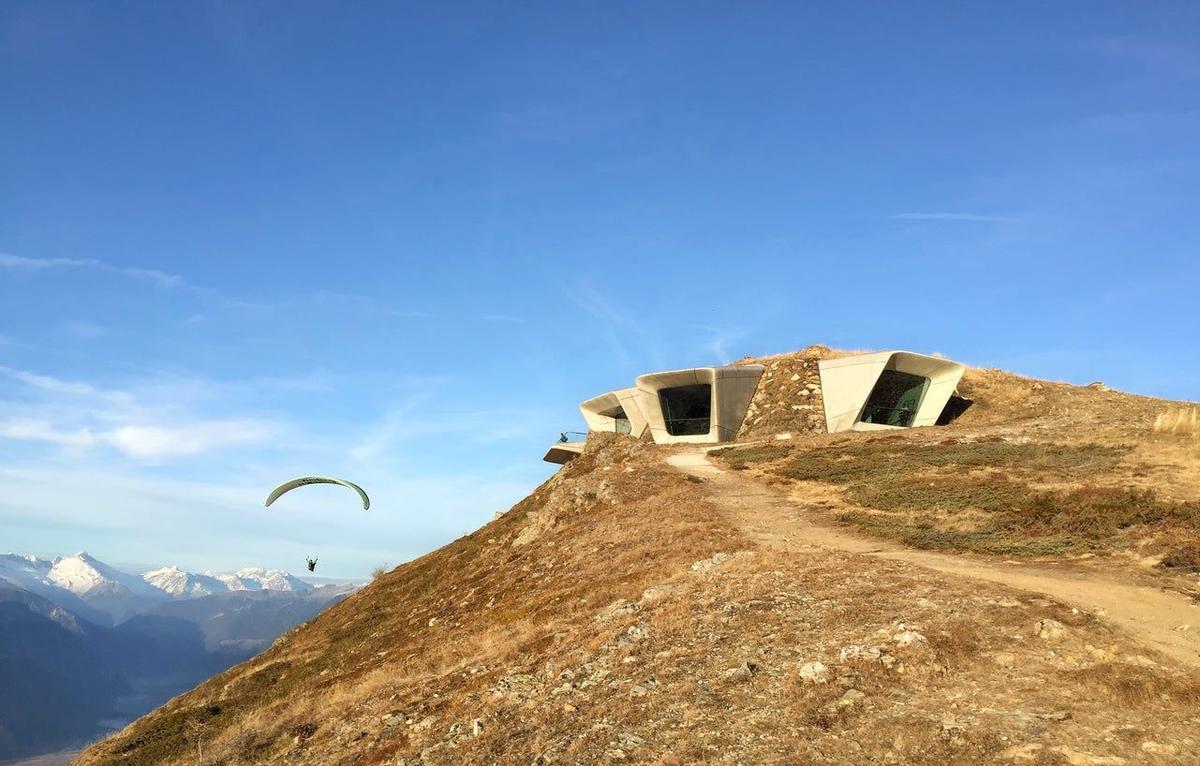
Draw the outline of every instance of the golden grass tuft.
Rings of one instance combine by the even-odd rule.
[[[1187,435],[1200,438],[1200,408],[1194,407],[1184,407],[1171,409],[1159,414],[1156,418],[1153,428],[1155,433],[1175,435]]]

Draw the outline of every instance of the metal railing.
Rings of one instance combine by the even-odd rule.
[[[711,426],[711,417],[705,417],[703,418],[677,418],[665,420],[666,429],[669,434],[675,436],[700,435],[704,435],[709,433]]]
[[[916,409],[909,407],[887,407],[880,405],[868,405],[864,408],[860,422],[909,427],[916,415]]]

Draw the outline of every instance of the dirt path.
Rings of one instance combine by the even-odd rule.
[[[1151,646],[1187,664],[1200,668],[1200,606],[1180,594],[1084,572],[988,560],[969,555],[947,554],[911,549],[893,543],[863,538],[843,529],[818,522],[807,510],[771,488],[712,463],[702,451],[671,454],[667,461],[679,470],[707,480],[710,495],[751,538],[764,545],[799,552],[814,547],[872,555],[902,561],[959,576],[998,583],[1041,594],[1104,616]]]

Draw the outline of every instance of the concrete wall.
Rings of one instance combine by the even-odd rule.
[[[640,404],[655,442],[661,444],[686,443],[718,443],[732,440],[737,434],[764,369],[761,365],[733,365],[721,367],[707,367],[647,374],[637,377],[637,389],[640,394]],[[659,397],[659,390],[699,384],[711,385],[710,429],[706,434],[676,436],[668,433]]]
[[[893,370],[927,378],[930,382],[914,418],[912,427],[934,425],[966,369],[963,365],[941,358],[900,351],[881,352],[820,361],[819,366],[827,431],[831,433],[850,430],[871,430],[897,428],[897,426],[860,422],[859,418],[876,383],[884,370]]]
[[[543,461],[558,464],[564,464],[576,458],[582,453],[585,442],[559,442],[552,445],[544,456]]]
[[[604,414],[618,407],[622,408],[630,424],[630,435],[640,439],[647,426],[647,420],[642,408],[640,393],[636,386],[605,393],[584,402],[579,407],[590,431],[616,433],[616,423],[614,417]]]

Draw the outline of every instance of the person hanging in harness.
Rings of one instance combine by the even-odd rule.
[[[314,572],[317,564],[317,558],[306,558],[307,566],[309,572]]]

